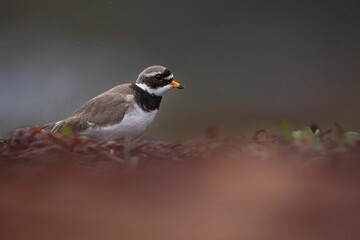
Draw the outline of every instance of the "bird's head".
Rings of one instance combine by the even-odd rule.
[[[163,96],[166,92],[172,88],[183,89],[184,89],[184,87],[174,80],[174,77],[170,70],[165,67],[161,66],[152,66],[147,68],[140,73],[136,82],[137,86],[151,94],[158,96]]]

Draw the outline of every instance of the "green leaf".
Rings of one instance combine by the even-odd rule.
[[[70,127],[66,126],[65,126],[61,128],[60,134],[64,137],[68,137],[72,135],[72,131]]]
[[[279,130],[285,139],[289,140],[293,140],[294,139],[292,133],[292,132],[289,126],[283,119],[279,118],[276,121],[276,125]]]
[[[309,127],[306,127],[302,130],[294,131],[291,133],[294,140],[313,140],[319,140],[318,134],[319,136],[319,131],[318,131],[314,133],[312,131]]]
[[[353,142],[360,141],[360,133],[353,131],[347,131],[349,132],[345,132],[344,135],[345,139],[350,142]]]

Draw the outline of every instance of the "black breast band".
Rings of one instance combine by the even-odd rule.
[[[134,88],[135,96],[135,100],[137,103],[144,111],[149,112],[153,111],[154,110],[158,110],[162,99],[162,97],[151,94],[137,86],[136,84],[131,84],[130,86],[133,90]]]

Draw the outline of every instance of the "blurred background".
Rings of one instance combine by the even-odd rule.
[[[336,121],[341,123],[345,129],[360,130],[360,66],[360,4],[357,0],[291,1],[179,1],[130,1],[106,0],[44,1],[40,0],[18,1],[2,0],[0,6],[0,136],[4,135],[16,127],[52,122],[66,117],[84,102],[118,84],[135,81],[139,73],[147,66],[157,64],[165,65],[173,71],[176,79],[187,88],[182,91],[172,91],[164,98],[159,114],[147,133],[151,137],[165,139],[179,138],[201,134],[207,126],[218,126],[225,131],[244,133],[251,132],[260,128],[273,129],[275,118],[282,117],[294,128],[301,128],[313,122],[328,128]]]

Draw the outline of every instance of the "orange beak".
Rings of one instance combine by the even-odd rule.
[[[180,84],[174,80],[170,83],[171,87],[179,89],[184,89],[184,87]]]

